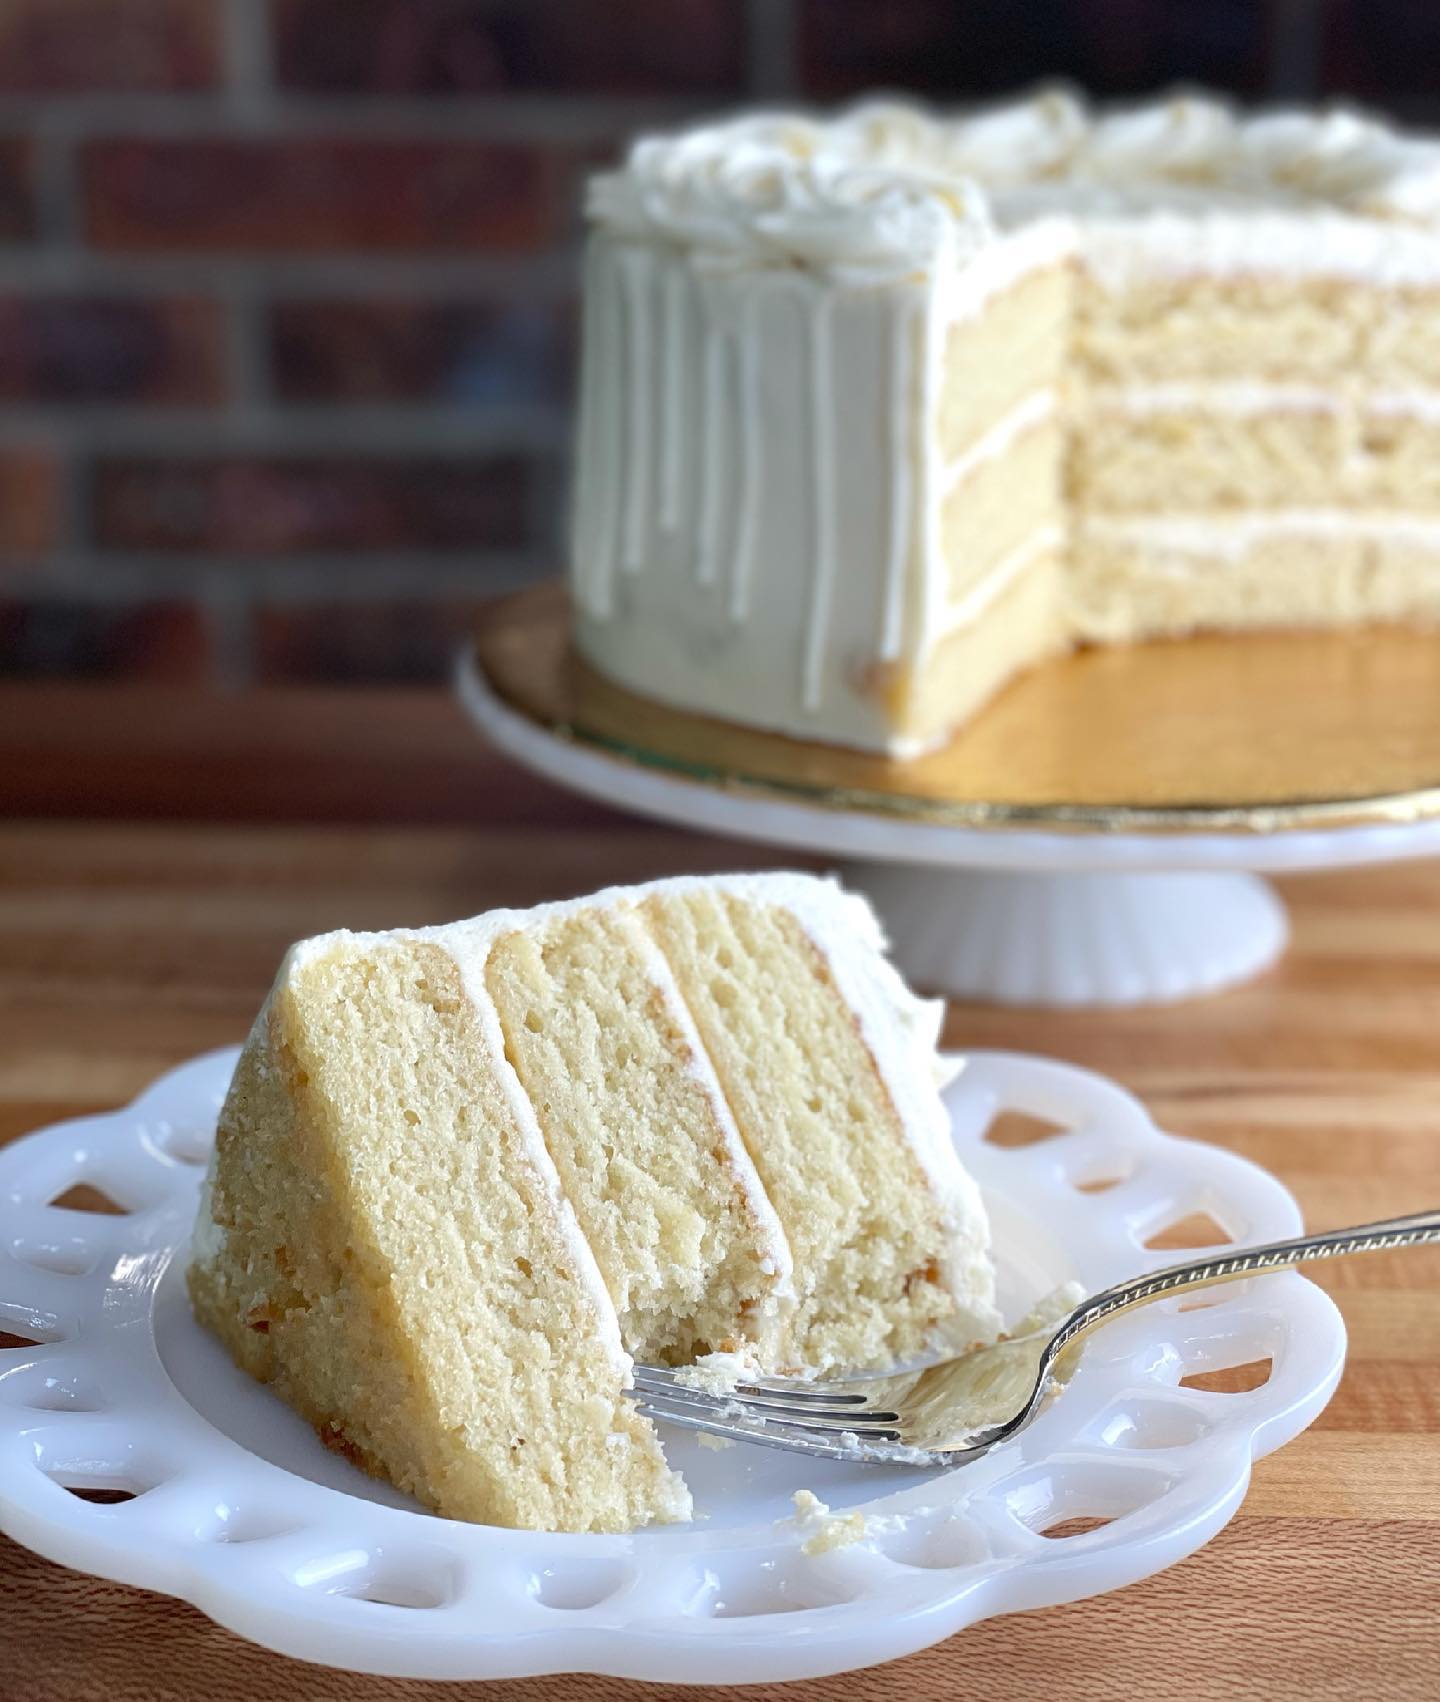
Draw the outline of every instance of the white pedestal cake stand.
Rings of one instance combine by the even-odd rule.
[[[1179,1000],[1238,983],[1272,965],[1287,943],[1286,911],[1263,874],[1336,868],[1440,853],[1440,644],[1404,634],[1191,642],[1040,669],[925,770],[727,728],[638,700],[590,674],[569,655],[564,598],[545,586],[497,603],[459,666],[460,699],[484,734],[513,760],[568,789],[669,822],[824,856],[876,904],[906,978],[928,990],[1005,1003],[1092,1006]],[[1082,785],[1077,771],[1099,748]]]
[[[1336,868],[1440,853],[1440,819],[1258,835],[1220,832],[1078,835],[1035,829],[975,829],[736,793],[722,784],[688,778],[538,725],[500,699],[469,657],[460,671],[460,697],[487,738],[518,763],[571,790],[665,821],[834,858],[848,883],[867,893],[886,923],[901,971],[915,984],[936,991],[998,1002],[1055,1005],[1115,1005],[1182,999],[1242,981],[1274,963],[1289,937],[1284,907],[1261,873]]]

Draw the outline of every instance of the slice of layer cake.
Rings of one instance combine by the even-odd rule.
[[[623,1400],[631,1356],[679,1365],[711,1353],[737,1353],[765,1370],[882,1365],[931,1347],[991,1338],[998,1332],[983,1206],[954,1153],[939,1092],[938,1007],[914,999],[884,959],[878,925],[862,901],[810,876],[776,875],[669,881],[420,931],[319,937],[292,949],[246,1047],[222,1115],[189,1278],[196,1309],[248,1371],[274,1385],[336,1447],[448,1516],[537,1528],[613,1530],[688,1515],[688,1494],[665,1464],[653,1429]]]
[[[687,1518],[690,1497],[666,1465],[652,1430],[621,1396],[628,1369],[615,1311],[547,1153],[532,1111],[508,1074],[493,1010],[469,993],[459,959],[436,938],[333,934],[293,949],[245,1048],[220,1119],[207,1208],[203,1204],[188,1281],[196,1311],[242,1365],[300,1411],[328,1445],[448,1516],[517,1527],[622,1530],[649,1520]]]

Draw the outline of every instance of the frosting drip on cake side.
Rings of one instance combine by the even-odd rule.
[[[600,238],[587,253],[585,335],[572,537],[573,587],[582,619],[614,630],[683,602],[700,612],[710,653],[753,641],[768,653],[751,680],[759,705],[774,700],[775,723],[832,709],[847,691],[848,670],[861,663],[893,661],[909,651],[926,620],[911,570],[924,533],[917,517],[940,476],[913,462],[929,453],[920,420],[945,322],[915,285],[856,291],[797,269],[734,272],[701,269],[674,248]],[[807,564],[793,605],[776,609],[786,587],[761,567],[779,558]],[[676,657],[675,691],[698,677],[693,658]]]

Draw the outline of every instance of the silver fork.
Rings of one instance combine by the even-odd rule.
[[[687,1386],[675,1370],[636,1364],[630,1396],[649,1417],[731,1440],[751,1442],[822,1458],[949,1468],[976,1459],[1025,1428],[1064,1379],[1070,1351],[1084,1334],[1122,1312],[1186,1290],[1324,1259],[1440,1241],[1440,1211],[1429,1212],[1242,1249],[1173,1266],[1099,1291],[1060,1320],[915,1371],[818,1381],[766,1377],[721,1394]]]

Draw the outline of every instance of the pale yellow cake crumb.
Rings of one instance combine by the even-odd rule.
[[[807,1538],[802,1545],[802,1553],[814,1556],[852,1545],[864,1539],[867,1534],[867,1519],[859,1510],[841,1515],[832,1515],[828,1505],[807,1489],[795,1491],[793,1498],[795,1513],[792,1523]]]

